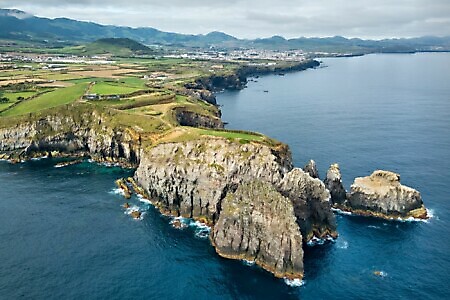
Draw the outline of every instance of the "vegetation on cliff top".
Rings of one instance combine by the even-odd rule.
[[[212,96],[206,88],[210,88],[211,83],[205,83],[210,78],[231,78],[230,82],[235,82],[239,72],[249,63],[242,61],[207,61],[180,59],[156,59],[129,57],[116,60],[84,61],[45,63],[25,63],[21,61],[14,61],[0,65],[3,69],[0,75],[0,92],[9,99],[0,105],[0,127],[9,127],[21,123],[39,119],[51,114],[75,114],[82,115],[88,111],[104,114],[109,126],[118,126],[132,129],[144,138],[143,144],[153,145],[158,143],[201,138],[207,136],[229,139],[243,144],[253,142],[274,145],[279,143],[260,134],[242,131],[218,130],[220,112],[218,107],[206,101]],[[261,61],[256,71],[263,70],[267,66],[268,72],[274,68],[274,62]],[[275,62],[276,66],[280,68],[295,67],[299,63]],[[194,128],[206,125],[211,128]],[[186,118],[191,120],[184,124]],[[193,84],[194,88],[186,87]]]

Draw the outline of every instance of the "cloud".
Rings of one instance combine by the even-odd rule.
[[[407,37],[427,35],[435,35],[446,36],[450,35],[450,6],[447,0],[360,0],[356,1],[340,0],[286,0],[282,1],[264,0],[189,0],[142,1],[138,0],[111,0],[107,1],[97,0],[42,0],[38,1],[20,0],[0,0],[0,6],[20,9],[44,17],[63,17],[109,24],[137,27],[154,27],[162,30],[186,33],[205,33],[216,30],[225,32],[243,38],[251,38],[277,35],[281,35],[289,38],[303,36],[328,36],[341,35],[349,37],[377,38],[392,37]]]

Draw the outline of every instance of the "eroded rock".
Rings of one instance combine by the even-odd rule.
[[[335,217],[331,210],[330,194],[323,183],[319,179],[313,178],[308,174],[299,168],[294,168],[284,176],[283,180],[279,183],[279,189],[281,193],[290,199],[294,206],[294,211],[305,242],[310,241],[313,237],[324,239],[329,237],[336,238],[337,236]]]
[[[316,164],[314,160],[310,160],[304,167],[303,170],[311,176],[311,177],[316,178],[320,178],[319,175],[318,170]]]
[[[366,215],[384,218],[397,218],[406,219],[410,217],[424,219],[428,218],[420,193],[414,189],[400,184],[400,175],[389,171],[378,170],[373,172],[370,176],[356,178],[352,186],[347,200],[342,207],[357,214]]]
[[[331,199],[332,203],[340,205],[344,203],[346,199],[346,192],[343,186],[341,172],[340,174],[340,169],[338,164],[332,164],[328,170],[326,177],[324,181],[326,188],[330,191]]]
[[[211,240],[218,254],[226,258],[243,259],[254,262],[263,268],[269,270],[277,277],[285,277],[290,279],[303,278],[303,261],[302,238],[294,213],[290,199],[283,196],[269,183],[260,181],[255,181],[241,184],[235,192],[227,194],[222,203],[222,210],[219,218],[211,232]]]

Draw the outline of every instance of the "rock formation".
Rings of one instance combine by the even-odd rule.
[[[356,178],[352,186],[347,200],[340,208],[362,215],[366,215],[384,218],[397,218],[406,219],[411,217],[423,219],[428,219],[427,212],[423,204],[420,193],[414,189],[400,184],[400,175],[393,172],[378,170],[373,172],[370,176],[364,177]]]
[[[303,261],[302,238],[294,213],[291,201],[277,192],[271,184],[260,181],[255,181],[241,184],[235,192],[228,193],[222,202],[222,209],[218,220],[214,226],[210,238],[218,254],[226,258],[241,259],[252,261],[264,268],[273,272],[275,276],[293,279],[303,277]]]
[[[217,247],[218,252],[227,257],[253,259],[264,268],[287,277],[298,277],[301,272],[296,254],[285,258],[280,266],[281,253],[285,251],[284,240],[295,236],[306,242],[314,238],[337,237],[335,217],[331,210],[330,196],[323,183],[297,168],[293,168],[289,149],[283,145],[272,147],[257,143],[240,144],[221,138],[209,137],[186,142],[161,144],[143,151],[141,155],[141,162],[135,174],[135,178],[163,213],[168,214],[199,219],[214,226],[212,240]],[[245,230],[247,235],[260,241],[260,247],[271,247],[261,256],[254,256],[254,252],[247,252],[226,243],[232,241],[230,235],[238,237],[244,235],[243,226],[244,220],[254,224]],[[289,231],[278,232],[279,237],[272,241],[274,232],[265,234],[254,231],[256,222],[268,219],[274,227],[276,222],[286,225],[279,218],[296,221],[297,226],[288,225]],[[263,191],[271,194],[277,202],[284,203],[283,210],[276,213],[270,208],[258,208],[262,199],[267,199]],[[228,209],[223,216],[224,208],[242,201],[243,207],[247,207],[254,201],[254,207],[241,210],[234,217],[228,214]],[[227,237],[225,241],[220,241],[223,236]],[[254,219],[257,215],[264,219]],[[286,205],[292,207],[287,210]]]
[[[314,179],[302,170],[298,168],[294,168],[290,172],[286,173],[283,179],[278,186],[281,193],[290,199],[294,206],[294,211],[303,236],[304,241],[307,242],[314,238],[318,238],[325,239],[330,237],[335,238],[337,237],[335,217],[331,210],[330,194],[322,182],[318,179]]]
[[[332,203],[335,204],[340,205],[344,203],[346,199],[346,192],[343,186],[342,179],[339,166],[338,164],[332,164],[328,170],[326,177],[324,181],[326,188],[330,191],[331,199]]]
[[[86,154],[99,161],[118,162],[127,166],[136,166],[139,160],[140,150],[140,137],[133,129],[122,127],[114,127],[109,124],[111,116],[94,111],[85,110],[71,111],[71,106],[59,108],[60,110],[40,118],[28,120],[8,128],[0,128],[0,152],[5,153],[8,159],[26,159],[36,153],[48,152],[68,154],[74,156]]]
[[[315,178],[319,178],[319,175],[316,164],[314,160],[310,160],[304,167],[303,170],[307,173],[312,177]]]

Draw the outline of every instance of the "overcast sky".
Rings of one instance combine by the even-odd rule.
[[[196,34],[214,31],[221,31],[242,38],[268,37],[274,35],[281,35],[288,38],[304,36],[329,36],[340,35],[348,37],[374,38],[397,37],[410,37],[427,35],[450,36],[450,0],[277,0],[125,0],[0,0],[0,8],[16,8],[43,17],[65,17],[105,24],[122,25],[134,27],[152,27],[165,31]]]

